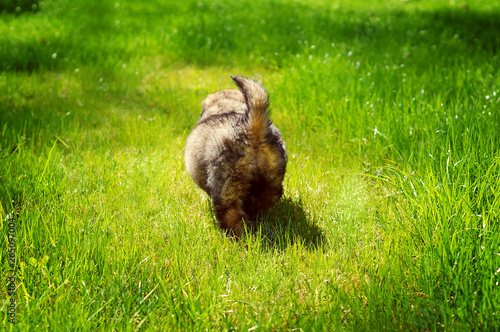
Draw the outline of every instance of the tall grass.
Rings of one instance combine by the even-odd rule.
[[[0,288],[2,325],[5,330],[333,330],[499,330],[500,300],[500,175],[500,83],[498,78],[499,6],[495,1],[441,2],[361,1],[346,3],[323,1],[159,1],[151,2],[61,1],[0,5],[0,218],[4,232],[1,251],[2,281],[10,277],[8,222],[15,221],[16,295],[10,294],[6,280]],[[271,95],[272,119],[284,134],[289,154],[284,197],[270,213],[260,216],[260,226],[239,243],[230,241],[218,231],[208,197],[186,176],[182,160],[184,139],[198,118],[201,100],[209,93],[232,86],[228,74],[241,74],[261,79]],[[16,298],[16,324],[9,323],[8,306]]]

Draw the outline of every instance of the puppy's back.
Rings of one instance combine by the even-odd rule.
[[[237,90],[223,90],[209,95],[202,103],[203,108],[199,119],[196,125],[186,140],[185,155],[185,163],[186,169],[197,185],[199,186],[210,194],[207,183],[213,181],[213,177],[209,177],[209,173],[214,171],[213,166],[222,162],[223,156],[227,155],[228,147],[234,146],[234,138],[240,135],[244,130],[242,122],[246,114],[247,107],[243,96],[241,92]]]
[[[197,125],[206,120],[210,121],[214,119],[218,116],[220,117],[223,115],[228,117],[234,115],[243,116],[247,113],[247,108],[244,96],[240,91],[232,89],[228,90],[222,90],[209,95],[206,98],[202,103],[203,108],[199,119]]]

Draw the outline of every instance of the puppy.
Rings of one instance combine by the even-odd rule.
[[[241,237],[246,223],[247,228],[252,227],[257,213],[270,210],[283,194],[282,182],[286,171],[287,156],[281,132],[270,122],[268,110],[269,102],[267,91],[256,81],[240,76],[230,76],[240,90],[223,90],[209,95],[202,103],[203,108],[199,120],[187,139],[185,149],[185,165],[187,171],[196,184],[204,190],[211,198],[219,225],[230,236]]]

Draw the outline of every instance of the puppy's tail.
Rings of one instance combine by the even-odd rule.
[[[265,139],[265,135],[271,122],[268,115],[269,101],[267,92],[263,86],[251,79],[241,76],[231,76],[232,79],[243,94],[247,105],[247,111],[249,127],[250,132],[252,133],[257,142],[261,142]]]

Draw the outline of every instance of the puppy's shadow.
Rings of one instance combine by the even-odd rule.
[[[263,242],[273,249],[283,249],[300,241],[306,248],[311,249],[322,247],[325,241],[322,230],[318,227],[313,219],[305,211],[301,200],[296,201],[288,197],[282,197],[280,201],[267,213],[259,215],[256,229],[253,233],[258,233],[262,238]]]

